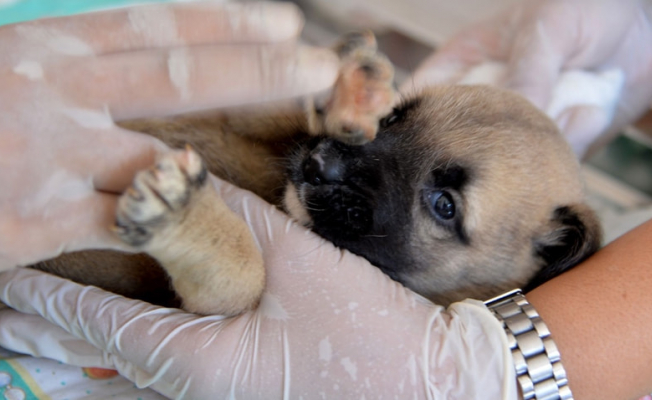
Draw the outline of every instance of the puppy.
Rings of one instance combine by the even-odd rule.
[[[365,257],[391,277],[417,292],[443,305],[467,297],[488,298],[510,288],[537,285],[582,260],[599,247],[600,229],[593,212],[584,204],[577,162],[553,124],[530,105],[514,94],[487,87],[433,87],[405,101],[381,121],[380,129],[375,140],[363,146],[350,146],[331,139],[320,139],[301,147],[290,164],[289,184],[285,194],[285,206],[292,216],[338,246]]]
[[[125,127],[156,136],[174,148],[189,144],[194,148],[164,154],[151,169],[140,172],[118,203],[115,231],[123,241],[144,252],[136,255],[104,251],[73,253],[33,266],[77,281],[165,305],[180,305],[191,312],[236,314],[255,306],[262,292],[265,278],[262,258],[244,222],[231,213],[207,181],[207,170],[282,207],[295,219],[338,246],[364,257],[392,278],[437,303],[445,304],[468,297],[484,299],[515,287],[533,287],[582,261],[599,247],[601,234],[596,217],[584,202],[578,163],[563,137],[548,118],[519,96],[499,89],[475,86],[433,87],[403,100],[394,108],[393,69],[386,59],[376,52],[374,38],[365,34],[348,37],[337,49],[342,60],[340,76],[329,98],[308,102],[307,113],[295,107],[246,115],[236,112],[124,123]]]

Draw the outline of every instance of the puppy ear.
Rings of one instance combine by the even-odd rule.
[[[544,267],[530,282],[524,290],[528,291],[550,279],[575,266],[598,250],[602,240],[602,232],[600,224],[594,212],[587,206],[583,204],[575,204],[573,205],[560,207],[555,210],[549,223],[547,231],[535,239],[534,244],[535,255],[542,259]]]

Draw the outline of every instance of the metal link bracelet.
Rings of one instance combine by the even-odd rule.
[[[489,300],[484,303],[502,324],[505,331],[514,361],[516,375],[525,400],[572,400],[573,396],[569,388],[565,370],[560,362],[560,354],[554,342],[546,325],[532,305],[527,301],[520,289],[516,289]]]

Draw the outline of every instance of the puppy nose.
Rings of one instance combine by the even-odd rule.
[[[320,153],[313,153],[306,161],[303,168],[303,172],[305,181],[313,185],[319,185],[337,182],[342,180],[344,169],[343,162],[337,157],[329,157]]]

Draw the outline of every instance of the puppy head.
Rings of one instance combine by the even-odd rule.
[[[601,235],[595,216],[584,204],[578,163],[566,142],[549,119],[520,97],[495,88],[462,86],[432,88],[404,102],[383,120],[376,140],[363,146],[350,146],[326,138],[316,139],[302,147],[291,161],[290,180],[285,198],[285,206],[293,216],[330,241],[366,258],[394,279],[434,301],[444,304],[468,297],[487,298],[514,287],[533,287],[578,263],[598,248]]]

